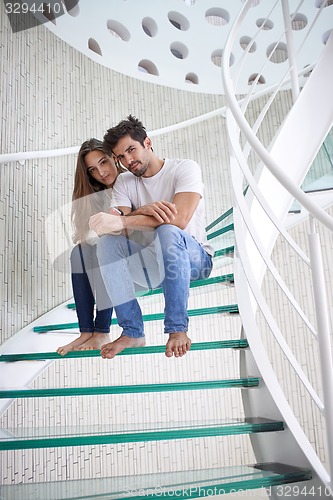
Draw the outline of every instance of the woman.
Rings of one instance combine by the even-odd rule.
[[[84,142],[81,147],[78,156],[74,183],[72,213],[72,220],[74,228],[74,243],[78,244],[72,249],[71,258],[72,284],[78,319],[80,334],[79,338],[57,349],[58,354],[64,355],[71,350],[100,349],[103,344],[110,341],[109,336],[112,312],[112,308],[100,274],[96,253],[96,241],[97,235],[90,230],[88,225],[90,216],[101,211],[108,211],[114,214],[118,213],[116,209],[110,209],[112,187],[119,173],[123,171],[121,166],[117,167],[112,159],[107,153],[101,141],[93,138]]]

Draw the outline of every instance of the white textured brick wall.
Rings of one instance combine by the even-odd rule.
[[[91,136],[102,137],[106,129],[131,113],[141,118],[149,131],[191,118],[223,106],[223,97],[183,92],[134,80],[100,66],[70,48],[42,26],[15,34],[11,30],[2,4],[0,10],[1,33],[0,37],[1,153],[61,148],[78,145]],[[75,155],[48,160],[34,160],[0,165],[0,270],[1,344],[31,321],[69,298],[72,294],[69,275],[55,271],[48,258],[44,222],[49,214],[71,200]],[[140,444],[35,450],[3,453],[2,470],[5,483],[38,481],[147,472],[162,468],[173,470],[179,469],[179,441],[168,446],[163,442],[146,444],[146,450]],[[220,117],[153,140],[155,150],[159,156],[189,157],[197,160],[203,169],[207,201],[207,223],[231,206],[228,166],[228,150],[224,119]],[[55,364],[36,382],[36,386],[61,385],[67,376],[78,383],[106,383],[111,378],[113,382],[120,376],[122,383],[129,383],[134,372],[150,383],[155,378],[157,369],[161,380],[170,372],[153,360],[148,371],[144,358],[127,363],[125,368],[116,359],[111,368],[97,360],[88,367],[85,360]],[[3,423],[18,425],[29,415],[24,425],[49,425],[70,421],[74,423],[89,415],[88,407],[80,402],[60,398],[49,401],[18,400],[7,412]],[[221,438],[211,445],[208,437],[199,454],[196,441],[185,443],[186,457],[181,459],[181,468],[237,462],[242,455],[244,464],[254,460],[247,436],[235,436],[228,444]],[[208,317],[192,320],[196,340],[235,337],[239,334],[239,323]],[[107,412],[103,411],[104,399],[95,397],[93,404],[99,419],[101,411],[105,419],[110,411],[112,418],[130,422],[142,408],[150,408],[144,395],[135,400],[132,413],[122,413],[119,397]],[[282,92],[261,132],[262,139],[268,143],[282,120],[289,104],[291,94]],[[219,376],[231,377],[237,365],[236,357],[224,354],[216,361],[216,354],[202,357],[207,378],[214,377],[217,365],[223,368]],[[308,423],[308,434],[320,453],[324,455],[321,430],[317,424],[316,415],[301,398],[295,409]],[[290,313],[284,319],[286,328],[300,353],[302,364],[312,372],[314,383],[318,382],[317,367],[310,363]],[[162,420],[181,413],[183,401],[162,396],[151,413]],[[219,408],[212,402],[212,414],[239,415],[239,393],[223,393],[223,406]],[[276,248],[277,258],[297,288],[299,273],[303,273],[281,249]],[[225,297],[224,293],[211,297],[207,293],[204,299],[193,294],[193,307],[201,307],[219,303]],[[273,307],[279,311],[281,301],[268,281],[265,285]],[[332,237],[323,231],[323,246],[327,259],[331,257]],[[198,399],[193,405],[194,414],[204,413],[208,408]],[[152,326],[147,326],[150,344],[161,334]],[[303,241],[304,228],[303,224],[293,229],[297,240]],[[254,113],[264,102],[259,100],[249,106],[248,114]],[[272,357],[279,371],[281,361],[272,344]],[[192,378],[184,364],[184,377]],[[333,306],[331,293],[329,298],[331,311]]]

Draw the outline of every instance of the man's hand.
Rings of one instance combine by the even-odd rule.
[[[89,224],[90,229],[94,230],[99,237],[105,234],[120,234],[124,228],[123,217],[102,212],[90,217]]]
[[[128,214],[129,216],[138,215],[144,215],[154,217],[158,222],[162,223],[172,223],[175,219],[177,213],[177,209],[174,203],[169,202],[163,201],[158,201],[151,204],[145,205]]]

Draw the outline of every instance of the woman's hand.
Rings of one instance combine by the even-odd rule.
[[[100,212],[90,217],[89,224],[90,229],[94,230],[99,237],[105,234],[120,234],[124,228],[123,217],[119,215],[114,215],[102,212]]]

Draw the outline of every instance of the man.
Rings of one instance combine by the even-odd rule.
[[[187,311],[190,281],[208,277],[211,271],[213,250],[208,244],[206,239],[203,188],[200,166],[192,160],[160,159],[153,153],[152,144],[142,123],[131,115],[116,126],[108,130],[103,141],[116,160],[129,171],[119,176],[114,186],[114,201],[124,216],[101,213],[91,216],[90,226],[100,237],[97,246],[97,253],[104,283],[116,311],[118,322],[123,331],[118,339],[101,347],[101,355],[105,358],[112,358],[127,347],[145,346],[141,309],[135,297],[134,282],[153,288],[162,285],[165,301],[164,332],[169,336],[166,345],[166,357],[181,357],[190,349],[191,341],[187,334],[188,328],[188,316]]]

